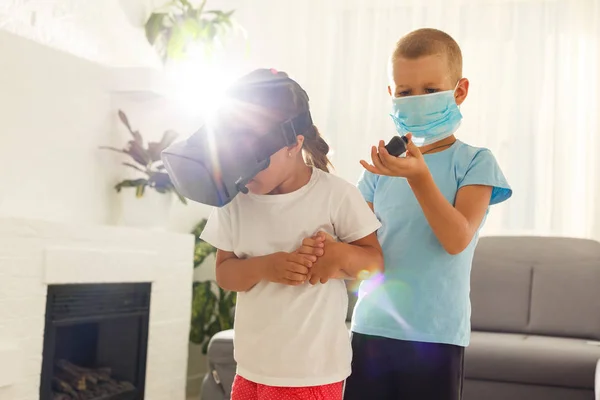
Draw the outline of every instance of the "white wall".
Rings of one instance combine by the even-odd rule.
[[[126,158],[98,150],[99,145],[123,146],[129,137],[116,118],[116,110],[121,107],[129,116],[132,124],[150,140],[159,138],[165,129],[174,129],[184,135],[191,133],[195,126],[162,98],[143,98],[111,93],[114,73],[111,69],[0,30],[0,47],[4,50],[0,62],[0,156],[4,167],[0,172],[0,178],[3,188],[0,192],[0,215],[82,223],[103,224],[113,222],[117,196],[112,187],[127,171],[118,164]],[[208,209],[198,205],[182,206],[175,203],[169,226],[171,230],[186,232],[200,219],[208,214]]]
[[[111,0],[93,1],[71,0],[44,0],[10,1],[2,0],[0,4],[0,29],[25,37],[53,48],[68,52],[82,58],[113,66],[159,66],[159,61],[154,51],[147,43],[142,27],[149,14],[163,0]]]
[[[111,116],[111,99],[107,91],[108,73],[105,68],[8,33],[0,31],[0,47],[3,53],[0,59],[0,157],[3,167],[0,171],[0,180],[3,188],[0,192],[0,215],[68,221],[103,223],[107,221],[110,215],[111,185],[115,172],[113,167],[97,149],[98,145],[109,142],[114,120]]]

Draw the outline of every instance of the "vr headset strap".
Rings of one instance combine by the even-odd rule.
[[[252,149],[258,161],[262,161],[267,159],[282,148],[292,146],[297,143],[297,136],[306,133],[314,125],[309,111],[307,111],[281,123],[278,128],[256,139]],[[201,138],[208,126],[203,125],[197,132],[188,137],[187,142],[191,145],[202,146]]]
[[[307,111],[281,123],[279,127],[267,134],[257,139],[254,143],[253,150],[258,161],[262,161],[267,159],[282,148],[292,146],[297,143],[297,136],[304,134],[314,125],[309,111]]]

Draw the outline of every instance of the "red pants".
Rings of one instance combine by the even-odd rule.
[[[231,400],[342,400],[343,382],[319,386],[305,387],[276,387],[259,384],[250,381],[236,374],[233,384]]]

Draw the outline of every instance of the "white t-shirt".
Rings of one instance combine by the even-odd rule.
[[[256,383],[272,386],[299,387],[323,385],[342,381],[350,375],[352,355],[348,330],[345,323],[348,301],[345,283],[341,280],[330,280],[326,284],[291,286],[263,281],[248,291],[238,293],[234,327],[234,351],[239,375]],[[303,239],[323,230],[343,242],[353,242],[375,232],[381,225],[356,187],[341,178],[314,168],[310,181],[303,187],[292,193],[277,195],[238,194],[231,203],[213,211],[201,237],[220,250],[234,252],[239,259],[273,254],[280,251],[291,252],[299,247]]]

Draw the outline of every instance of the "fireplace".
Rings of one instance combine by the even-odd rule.
[[[52,393],[52,380],[59,368],[75,368],[76,377],[87,372],[86,385],[108,377],[123,383],[123,387],[134,386],[136,399],[169,400],[186,398],[187,367],[192,293],[194,236],[158,230],[145,230],[106,226],[72,225],[55,222],[0,217],[0,304],[0,309],[0,400],[59,400]]]
[[[110,283],[106,284],[69,284],[48,286],[40,390],[40,400],[140,400],[144,398],[151,283]]]

